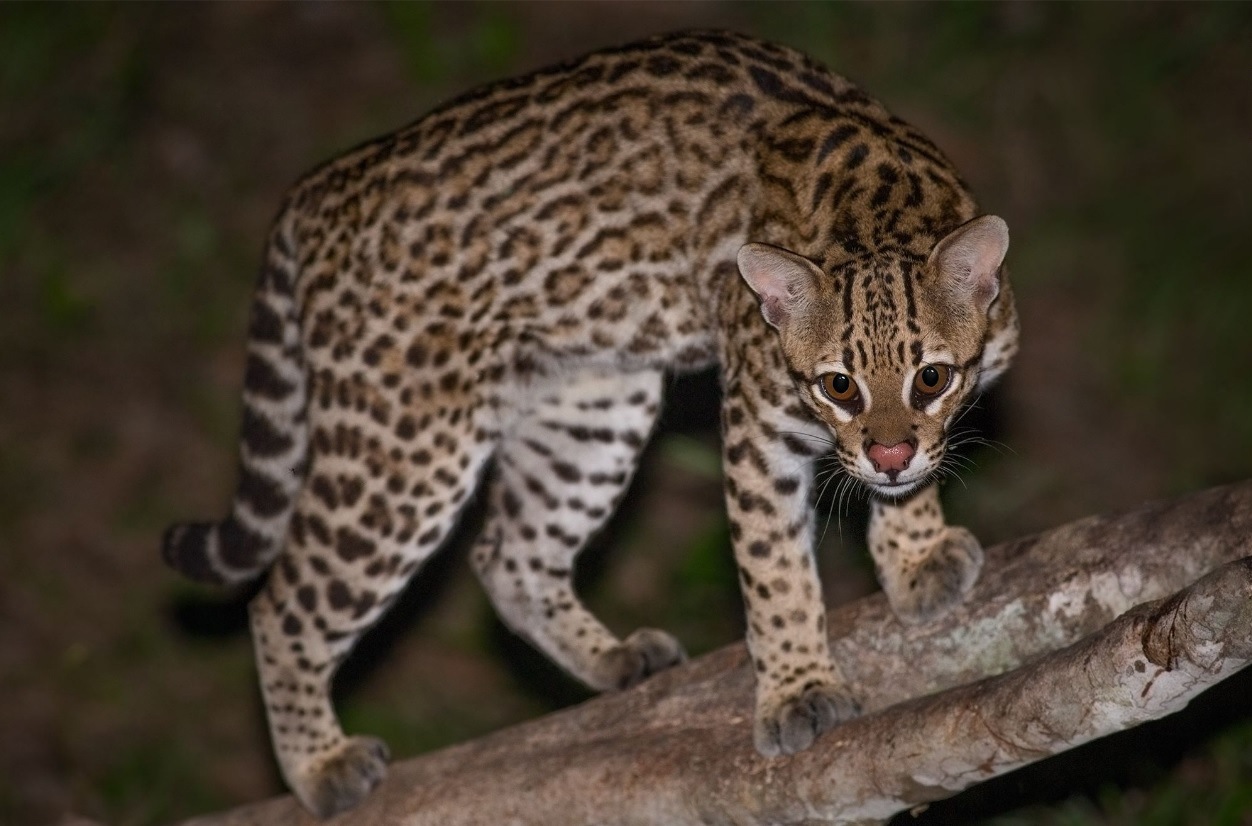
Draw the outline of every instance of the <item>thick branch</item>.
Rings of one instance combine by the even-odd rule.
[[[1241,483],[1114,517],[1094,517],[989,550],[984,576],[964,607],[927,628],[905,628],[891,617],[880,595],[838,608],[830,614],[832,645],[851,682],[862,689],[867,716],[828,733],[807,753],[778,760],[760,759],[750,747],[751,678],[742,646],[731,646],[624,692],[398,765],[366,804],[343,819],[354,824],[525,824],[839,823],[876,822],[917,804],[946,797],[970,785],[1083,742],[1178,710],[1200,691],[1246,664],[1252,653],[1252,563],[1231,564],[1166,601],[1142,606],[1112,622],[1135,605],[1168,596],[1223,564],[1252,554],[1252,483]],[[286,797],[197,822],[233,826],[306,822],[307,816]]]

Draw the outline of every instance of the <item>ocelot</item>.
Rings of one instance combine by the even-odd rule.
[[[278,761],[289,786],[310,810],[323,817],[359,803],[385,774],[387,748],[373,737],[344,735],[329,701],[329,681],[352,647],[447,536],[472,493],[481,486],[488,515],[470,558],[506,624],[594,690],[619,689],[684,660],[681,644],[661,630],[641,629],[620,640],[582,606],[571,583],[575,557],[621,499],[659,412],[666,372],[720,367],[726,505],[747,616],[747,641],[756,673],[755,746],[766,757],[803,751],[825,729],[858,713],[858,703],[830,653],[814,558],[813,463],[829,451],[872,495],[868,545],[895,614],[910,624],[928,620],[962,600],[979,573],[983,551],[968,530],[945,524],[935,489],[949,431],[961,405],[1005,370],[1016,348],[1018,321],[1002,264],[1009,241],[1004,221],[980,213],[961,178],[933,143],[848,81],[792,49],[725,32],[687,32],[650,39],[478,89],[313,171],[290,190],[269,235],[249,328],[238,490],[223,521],[174,525],[164,538],[166,560],[194,579],[224,584],[269,576],[250,608],[259,675]]]

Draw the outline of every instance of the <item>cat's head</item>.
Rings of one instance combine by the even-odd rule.
[[[746,244],[738,254],[740,272],[759,298],[763,317],[778,331],[789,369],[805,403],[835,433],[837,454],[846,471],[883,496],[904,496],[926,482],[939,467],[945,454],[949,431],[964,401],[1006,367],[1005,348],[1015,344],[1015,330],[996,330],[991,318],[1006,312],[1001,268],[1009,241],[1006,222],[992,215],[970,221],[940,240],[925,258],[902,253],[843,258],[822,268],[809,259],[775,246]],[[1012,333],[1013,341],[999,340]]]

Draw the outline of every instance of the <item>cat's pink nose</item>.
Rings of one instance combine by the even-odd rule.
[[[915,452],[914,445],[908,441],[903,441],[889,446],[876,442],[871,442],[865,451],[876,471],[885,473],[894,480],[895,476],[906,468]]]

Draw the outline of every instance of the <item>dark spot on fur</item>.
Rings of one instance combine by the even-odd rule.
[[[346,584],[342,580],[331,580],[327,588],[327,600],[332,609],[337,610],[344,610],[352,604],[352,598],[351,593]]]
[[[336,533],[335,546],[337,554],[345,561],[350,562],[373,554],[376,549],[375,543],[347,528],[339,528]]]

